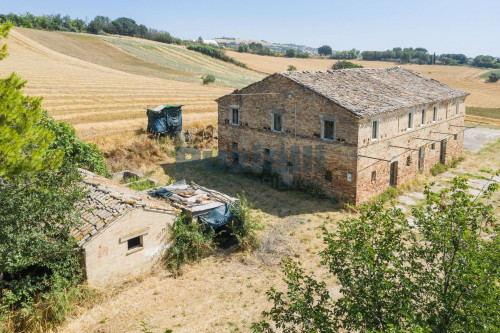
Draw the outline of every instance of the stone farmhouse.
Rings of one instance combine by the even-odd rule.
[[[100,284],[123,278],[129,278],[147,271],[157,262],[169,244],[169,226],[173,222],[180,210],[175,209],[164,201],[154,199],[141,192],[138,192],[88,171],[80,169],[83,179],[83,185],[88,193],[80,208],[82,212],[82,225],[72,232],[83,252],[83,264],[86,277],[89,283]]]
[[[219,157],[239,170],[276,173],[286,184],[299,180],[315,184],[327,195],[358,204],[363,202],[393,186],[398,186],[414,179],[419,173],[427,171],[437,163],[448,163],[462,153],[465,112],[465,100],[468,94],[405,68],[395,67],[380,69],[351,69],[331,71],[287,72],[275,73],[262,80],[218,99]]]

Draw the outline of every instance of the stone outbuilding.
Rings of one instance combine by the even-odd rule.
[[[77,229],[73,230],[73,235],[76,239],[83,252],[84,272],[89,283],[100,284],[123,278],[129,278],[147,271],[159,260],[170,242],[169,227],[175,219],[180,210],[174,208],[164,201],[151,198],[145,193],[136,191],[88,171],[80,169],[83,179],[83,185],[88,194],[80,206],[82,223]]]
[[[463,137],[467,93],[401,67],[378,69],[356,69],[275,73],[262,80],[218,99],[218,116],[219,156],[236,170],[279,174],[283,183],[292,184],[297,181],[315,184],[325,194],[358,204],[363,202],[393,186],[398,186],[413,180],[419,173],[426,172],[437,163],[448,163],[462,154]]]

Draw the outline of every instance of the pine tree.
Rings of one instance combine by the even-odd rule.
[[[34,98],[24,95],[22,90],[26,82],[13,73],[8,78],[0,79],[0,178],[11,178],[19,174],[29,175],[35,172],[46,171],[56,169],[60,164],[64,153],[60,151],[52,151],[50,155],[46,153],[50,145],[55,140],[55,135],[46,127],[40,124],[42,113],[40,98]],[[0,37],[6,37],[12,25],[3,23],[0,27]],[[0,50],[0,59],[7,55],[6,44]]]

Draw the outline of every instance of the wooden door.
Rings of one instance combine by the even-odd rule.
[[[397,181],[398,167],[398,163],[399,162],[395,161],[391,163],[390,168],[390,186],[394,186],[393,187],[397,186]]]
[[[443,139],[442,141],[441,139],[440,156],[440,163],[442,164],[446,164],[446,155],[447,143],[447,139]]]

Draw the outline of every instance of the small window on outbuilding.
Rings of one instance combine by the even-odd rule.
[[[458,134],[454,134],[454,140],[457,140],[458,138]]]
[[[456,110],[455,114],[458,115],[459,113],[460,106],[460,102],[458,99],[456,102]]]
[[[232,142],[232,150],[236,151],[237,149],[238,151],[238,143],[236,142]]]
[[[265,156],[269,157],[270,155],[270,149],[266,148],[264,150],[264,156]]]
[[[438,111],[436,106],[434,107],[433,108],[433,122],[437,121],[437,117]]]
[[[412,161],[412,160],[411,156],[408,156],[406,160],[406,165],[409,166],[411,165]]]
[[[426,110],[424,109],[422,109],[421,112],[421,125],[424,125],[425,123]]]
[[[143,245],[142,236],[138,236],[127,240],[128,250],[131,251],[129,250],[139,249],[143,247]]]
[[[432,143],[431,145],[431,149],[434,150],[435,148],[435,143]]]
[[[376,180],[376,171],[372,171],[371,176],[371,181],[373,184]]]
[[[325,174],[324,176],[325,180],[330,181],[332,180],[332,175],[331,171],[327,170],[326,172],[325,170]]]

